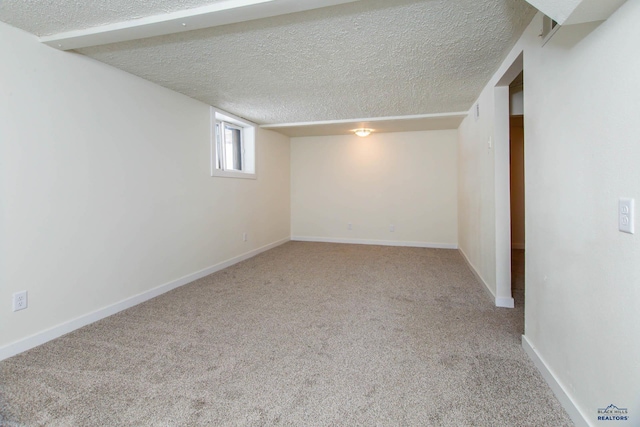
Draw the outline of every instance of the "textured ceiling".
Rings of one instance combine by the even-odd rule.
[[[218,27],[82,49],[81,53],[260,124],[269,124],[412,115],[464,111],[469,108],[531,19],[536,11],[524,0],[363,0],[347,4]],[[0,1],[0,20],[38,34],[64,31],[211,3],[204,0],[179,1],[157,0],[142,3],[122,0],[110,0],[109,7],[57,0],[45,2]]]
[[[222,0],[120,0],[98,1],[74,0],[0,0],[0,20],[39,36],[45,36],[63,32],[88,28],[160,14],[174,12],[198,7],[215,3]]]

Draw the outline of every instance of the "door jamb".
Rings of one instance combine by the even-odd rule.
[[[496,297],[495,304],[499,307],[514,308],[514,301],[511,291],[511,233],[510,202],[510,164],[509,153],[510,145],[509,126],[510,112],[509,85],[523,70],[523,55],[522,51],[495,85],[494,92],[494,180],[495,202],[495,225]]]

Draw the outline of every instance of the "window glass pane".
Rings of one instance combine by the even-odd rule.
[[[226,154],[225,165],[227,170],[233,170],[242,171],[242,150],[241,129],[225,124],[225,156]]]
[[[222,160],[222,148],[220,128],[220,123],[216,123],[215,126],[215,145],[216,143],[215,152],[215,160],[216,168],[221,170],[223,169]]]

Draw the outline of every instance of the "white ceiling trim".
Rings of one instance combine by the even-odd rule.
[[[69,50],[177,33],[270,17],[357,1],[352,0],[222,0],[210,5],[186,10],[152,16],[85,29],[60,33],[39,38],[41,42],[60,50]]]

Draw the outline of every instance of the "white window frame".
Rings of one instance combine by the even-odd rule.
[[[543,22],[542,31],[540,35],[542,38],[542,46],[545,46],[548,41],[553,37],[555,33],[559,30],[560,26],[556,21],[549,17],[543,14]]]
[[[256,125],[233,115],[211,107],[210,135],[211,169],[211,177],[217,177],[251,179],[257,179],[256,164],[256,154],[255,131]],[[225,124],[241,130],[242,162],[242,170],[240,171],[226,167],[225,144],[221,141],[220,148],[221,152],[219,154],[216,136],[216,124],[223,130]],[[220,154],[222,161],[221,167],[218,167],[217,159]]]

